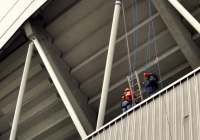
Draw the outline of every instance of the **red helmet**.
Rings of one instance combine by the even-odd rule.
[[[125,88],[125,92],[128,91],[130,91],[130,88]]]

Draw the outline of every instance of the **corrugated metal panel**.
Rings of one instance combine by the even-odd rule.
[[[165,88],[150,98],[145,100],[141,103],[137,105],[126,113],[121,115],[95,132],[88,136],[85,140],[200,140],[200,132],[199,134],[200,126],[200,97],[199,93],[200,89],[200,67],[192,72]]]

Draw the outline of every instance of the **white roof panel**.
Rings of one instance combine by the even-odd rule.
[[[48,0],[0,0],[1,5],[0,8],[0,50],[3,46],[10,38],[23,23],[25,21],[41,6]]]

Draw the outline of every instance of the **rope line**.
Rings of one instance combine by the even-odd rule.
[[[126,21],[125,15],[124,4],[124,0],[122,0],[122,9],[123,15],[124,25],[126,40],[126,45],[128,57],[128,61],[129,69],[129,76],[130,74],[132,78],[132,72],[131,65],[130,54],[129,45],[127,32]]]
[[[151,12],[151,7],[149,3],[149,0],[148,2],[149,15],[148,30],[148,35],[147,48],[146,63],[146,71],[150,73],[150,52],[151,44],[150,40],[151,36],[151,14],[150,10]]]
[[[134,78],[135,74],[136,65],[137,61],[137,55],[138,39],[138,29],[136,29],[136,31],[134,33],[134,41],[133,52],[134,50],[133,57],[133,72],[132,70],[133,75],[132,79]],[[138,28],[138,5],[137,0],[133,0],[135,1],[132,0],[132,9],[133,20],[134,28]],[[133,90],[131,91],[134,91],[134,80],[132,80],[132,84]],[[132,98],[134,99],[133,96]],[[135,4],[135,8],[134,7]],[[135,13],[134,10],[135,9]]]
[[[154,38],[154,46],[156,55],[156,59],[158,58],[157,47],[156,37],[155,32],[154,23],[152,19],[151,3],[151,0],[148,0],[149,8],[150,12],[149,10],[150,16],[150,20],[152,27],[152,31]],[[170,136],[170,139],[172,140],[172,134],[170,125],[169,120],[168,114],[167,110],[166,103],[164,96],[162,96],[164,94],[161,94],[163,101],[164,103],[166,116],[168,124]],[[157,64],[158,70],[160,79],[161,83],[160,81],[161,86],[161,90],[163,87],[162,82],[162,78],[161,73],[159,61],[155,60],[158,62],[156,62]]]
[[[124,0],[122,0],[122,10],[123,14],[124,28],[125,32],[126,36],[125,34],[126,38],[126,45],[128,58],[128,62],[129,72],[129,77],[130,75],[132,79],[133,76],[132,74],[131,63],[130,54],[129,45],[127,32],[126,21],[125,15],[124,4]],[[123,130],[125,134],[124,138],[126,138],[126,126],[124,130],[123,128]],[[125,120],[125,125],[126,123],[126,118]],[[132,98],[133,100],[133,96],[132,94]],[[133,101],[132,104],[133,106]],[[128,117],[128,114],[127,115]]]
[[[133,72],[131,69],[131,65],[130,52],[128,38],[127,31],[125,14],[124,5],[124,0],[122,0],[122,10],[123,14],[124,26],[126,38],[126,45],[128,57],[129,73],[130,76],[131,74],[131,80],[132,82],[131,89],[132,87],[134,92],[134,79],[136,66],[137,58],[138,37],[138,28],[134,33],[134,38],[133,55]],[[154,44],[156,59],[158,58],[157,48],[156,37],[155,33],[154,24],[152,18],[151,4],[151,0],[148,0],[149,15],[148,32],[148,38],[146,54],[146,60],[145,71],[150,72],[150,61],[151,57],[150,56],[151,48],[151,44],[150,40],[151,36],[151,29],[152,27],[152,32],[154,40]],[[133,19],[134,28],[137,28],[138,26],[138,7],[137,0],[132,0]],[[165,112],[168,124],[170,136],[170,139],[172,140],[172,137],[170,125],[168,115],[165,99],[162,95],[163,99],[165,108]],[[160,79],[161,80],[160,85],[161,83],[161,90],[163,86],[162,83],[161,71],[160,68],[159,61],[156,61],[157,65]],[[132,99],[134,99],[133,95],[132,94]],[[134,11],[135,8],[135,13]]]

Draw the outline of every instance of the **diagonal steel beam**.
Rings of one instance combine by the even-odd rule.
[[[195,44],[191,38],[191,35],[186,28],[182,23],[181,18],[181,16],[168,1],[164,0],[152,0],[153,3],[155,7],[159,13],[161,17],[165,23],[172,35],[175,40],[183,53],[185,57],[193,69],[199,67],[200,63],[200,51],[199,47]],[[178,2],[175,0],[174,0],[174,2]]]

